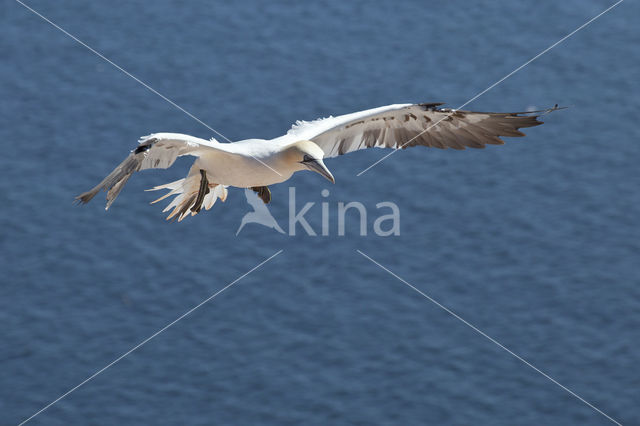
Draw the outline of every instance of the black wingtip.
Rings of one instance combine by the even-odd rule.
[[[555,104],[554,107],[549,109],[544,112],[544,114],[558,110],[568,109],[570,107],[568,106],[558,106],[558,104]]]
[[[553,107],[542,110],[538,110],[525,112],[517,113],[520,114],[538,114],[538,116],[542,116],[557,110],[561,110],[569,108],[568,106],[560,106],[556,103]]]
[[[81,194],[75,197],[73,203],[75,205],[84,205],[88,203],[96,195],[98,191],[96,191],[92,190]]]
[[[434,103],[421,103],[417,105],[423,108],[421,109],[428,110],[434,110],[438,107],[442,105],[444,105],[444,103],[438,102]]]

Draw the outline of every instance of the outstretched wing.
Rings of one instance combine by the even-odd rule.
[[[170,133],[157,133],[140,138],[138,147],[129,154],[126,159],[96,186],[92,189],[76,197],[77,201],[84,204],[89,202],[99,191],[104,190],[108,191],[106,209],[112,204],[132,174],[140,170],[155,168],[165,169],[171,166],[179,156],[189,155],[198,156],[217,147],[220,143],[214,140],[209,141],[184,134]]]
[[[305,139],[313,141],[323,149],[326,157],[333,157],[361,149],[375,147],[397,149],[420,145],[445,149],[484,148],[486,144],[504,144],[500,136],[525,136],[518,129],[543,124],[536,119],[541,115],[560,108],[556,107],[542,111],[509,113],[476,112],[441,108],[437,107],[442,103],[425,103],[421,104],[403,104],[391,105],[340,116],[321,119],[310,122],[297,122],[287,134],[287,138]]]

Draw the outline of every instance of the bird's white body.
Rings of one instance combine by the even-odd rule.
[[[486,144],[504,144],[498,136],[525,136],[517,129],[541,124],[534,113],[551,111],[559,108],[528,113],[485,113],[436,108],[441,104],[397,104],[309,122],[299,121],[285,135],[271,140],[251,139],[228,143],[222,143],[177,133],[157,133],[141,138],[137,148],[97,186],[76,198],[83,203],[90,201],[100,190],[107,190],[107,210],[134,172],[150,168],[169,168],[179,156],[189,155],[197,157],[187,176],[183,179],[153,188],[171,190],[155,202],[172,195],[177,195],[164,211],[174,208],[168,218],[176,217],[180,220],[189,215],[196,215],[202,207],[210,209],[217,199],[226,200],[227,187],[250,188],[259,193],[265,203],[270,201],[268,186],[286,181],[297,171],[312,170],[334,182],[334,178],[324,164],[323,159],[371,147],[400,149],[416,145],[455,149],[484,148]]]
[[[205,169],[210,177],[210,181],[218,183],[222,185],[246,188],[270,185],[283,182],[290,178],[292,174],[300,169],[283,161],[280,155],[280,146],[270,143],[266,140],[256,139],[251,139],[230,143],[224,143],[214,142],[215,147],[210,149],[203,149],[202,153],[194,164],[194,168]]]

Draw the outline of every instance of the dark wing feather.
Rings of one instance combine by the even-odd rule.
[[[439,104],[394,105],[347,115],[298,124],[291,132],[303,138],[311,140],[320,146],[325,153],[325,157],[333,157],[366,148],[375,147],[399,149],[417,145],[446,149],[484,148],[488,144],[496,145],[505,143],[500,137],[520,137],[525,135],[517,129],[536,126],[542,124],[537,118],[560,107],[556,107],[542,111],[508,113],[478,112],[438,108]]]
[[[208,141],[187,135],[166,133],[157,133],[140,139],[138,147],[132,151],[118,166],[97,185],[92,189],[77,196],[76,201],[82,204],[86,204],[101,190],[107,190],[107,200],[106,209],[108,209],[119,194],[132,174],[141,170],[155,168],[165,169],[171,166],[176,160],[178,156],[187,155],[198,156],[203,150],[215,148],[218,141]]]

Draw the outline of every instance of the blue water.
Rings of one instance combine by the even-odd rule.
[[[183,159],[167,170],[136,174],[107,213],[102,194],[86,207],[73,207],[73,197],[96,184],[134,147],[138,136],[161,131],[181,132],[207,138],[214,134],[20,5],[7,0],[0,7],[0,141],[0,225],[0,423],[16,425],[280,249],[282,253],[33,419],[32,424],[294,424],[610,424],[607,419],[356,252],[362,251],[623,424],[640,424],[640,237],[639,55],[638,2],[626,1],[466,107],[470,109],[516,111],[558,103],[572,108],[545,116],[546,123],[501,147],[459,152],[420,148],[399,152],[358,178],[354,175],[384,155],[382,150],[370,150],[326,161],[338,181],[335,186],[313,173],[299,173],[287,183],[271,187],[273,216],[287,230],[289,186],[297,187],[297,203],[316,202],[306,217],[318,233],[322,222],[321,202],[329,203],[330,236],[310,237],[300,228],[294,238],[252,223],[234,235],[248,206],[242,190],[231,190],[227,202],[182,223],[167,223],[147,188],[183,177],[190,163]],[[390,103],[442,101],[455,108],[612,4],[602,1],[528,2],[148,2],[37,2],[28,4],[232,140],[281,135],[295,120],[347,113]],[[360,200],[370,213],[367,237],[360,237],[355,214],[345,236],[337,236],[337,203]],[[400,236],[381,238],[371,231],[380,201],[396,202],[401,212]]]

